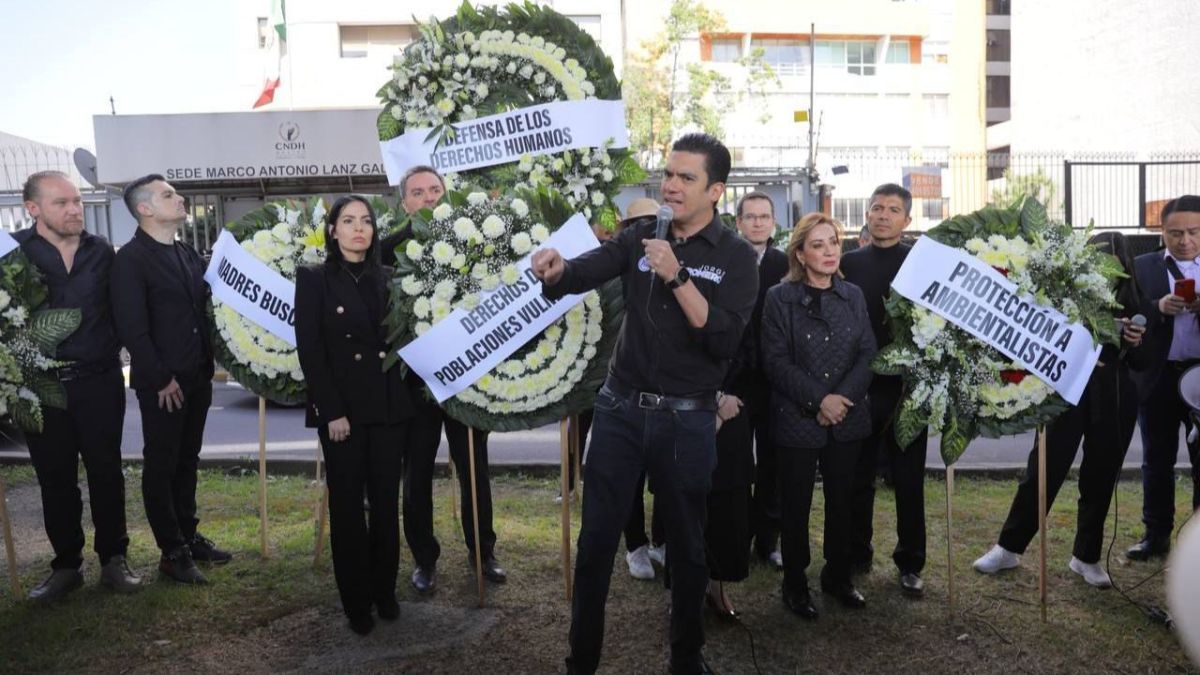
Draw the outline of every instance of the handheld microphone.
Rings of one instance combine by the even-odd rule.
[[[1130,318],[1130,324],[1132,325],[1142,327],[1144,328],[1147,324],[1147,319],[1144,315],[1139,313]],[[1123,345],[1119,353],[1119,359],[1123,358],[1126,354],[1128,350],[1128,345]]]
[[[674,215],[673,209],[667,205],[663,205],[658,210],[656,214],[656,225],[655,238],[661,240],[666,240],[667,238],[671,222],[673,221]]]

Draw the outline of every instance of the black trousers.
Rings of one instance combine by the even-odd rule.
[[[749,576],[750,533],[746,526],[750,513],[750,487],[744,487],[710,492],[707,500],[708,520],[705,534],[708,564],[711,579],[728,582],[741,582]]]
[[[65,381],[68,409],[43,407],[43,432],[26,436],[41,491],[45,529],[55,554],[51,564],[52,569],[77,569],[81,567],[85,538],[81,523],[83,505],[78,482],[78,462],[82,458],[86,473],[95,534],[94,548],[103,566],[113,555],[126,555],[128,540],[126,526],[124,480],[121,463],[121,444],[125,405],[124,383],[120,369],[113,368],[105,372]]]
[[[1181,424],[1188,431],[1191,427],[1189,410],[1178,394],[1178,382],[1183,370],[1168,361],[1147,399],[1138,406],[1138,419],[1144,453],[1142,467],[1143,489],[1143,520],[1148,538],[1169,539],[1174,529],[1175,466],[1179,448],[1179,433]],[[1191,443],[1187,450],[1192,464],[1193,508],[1200,508],[1200,447]]]
[[[404,425],[367,424],[358,426],[351,421],[351,434],[347,440],[337,443],[330,442],[327,425],[318,429],[326,465],[329,496],[331,549],[336,581],[344,611],[350,616],[368,613],[373,603],[387,603],[394,599],[400,552],[399,497],[404,434]],[[364,490],[371,509],[364,519]]]
[[[656,510],[661,510],[669,545],[668,563],[672,580],[670,642],[672,671],[678,673],[700,673],[700,651],[704,642],[702,608],[708,576],[704,546],[706,499],[716,461],[714,414],[710,411],[677,412],[640,409],[634,398],[615,395],[606,387],[597,395],[593,428],[593,445],[585,471],[582,524],[578,541],[570,635],[571,655],[567,661],[569,672],[594,673],[599,663],[605,623],[605,608],[619,536],[628,519],[639,475],[645,470],[654,491]]]
[[[404,534],[416,564],[422,567],[434,567],[442,549],[434,534],[432,485],[436,456],[444,426],[451,458],[456,465],[461,499],[463,533],[468,552],[474,556],[474,531],[466,427],[445,414],[440,407],[422,395],[415,395],[414,400],[418,415],[406,424],[404,447],[405,459],[403,483]],[[487,446],[488,432],[474,429],[477,495],[482,546],[481,555],[485,558],[494,555],[496,536],[494,529]]]
[[[781,504],[781,550],[784,566],[784,588],[797,592],[808,588],[806,570],[811,561],[809,523],[816,471],[819,464],[822,479],[825,503],[823,552],[826,563],[821,577],[837,584],[850,579],[850,523],[851,487],[856,463],[860,458],[860,442],[840,442],[831,440],[822,448],[778,448]]]
[[[921,573],[926,561],[926,537],[924,483],[928,431],[924,430],[907,448],[900,448],[895,439],[892,420],[900,401],[900,386],[898,381],[882,380],[877,377],[869,392],[872,416],[872,435],[864,441],[854,473],[852,505],[850,554],[853,564],[869,563],[873,557],[873,514],[876,478],[880,462],[885,461],[890,468],[895,496],[898,540],[892,558],[901,573]]]
[[[1080,468],[1077,528],[1072,555],[1086,563],[1096,563],[1100,560],[1104,536],[1104,526],[1114,487],[1132,436],[1137,410],[1136,398],[1131,379],[1123,367],[1119,400],[1102,400],[1085,392],[1078,406],[1069,409],[1047,426],[1047,510],[1051,506],[1068,473],[1082,439],[1083,456]],[[1010,551],[1022,554],[1038,530],[1037,454],[1036,443],[1029,456],[1026,473],[1019,486],[999,538],[999,544]]]
[[[749,422],[754,438],[756,463],[753,493],[750,511],[750,532],[753,537],[755,550],[760,557],[766,557],[777,548],[780,528],[779,477],[777,453],[770,439],[769,420],[766,411],[752,413],[749,417]]]
[[[211,380],[195,384],[180,383],[184,397],[183,407],[170,412],[158,406],[157,391],[137,390],[144,439],[142,493],[148,520],[158,546],[164,553],[170,553],[194,537],[198,524],[196,500],[197,469],[207,415],[212,399]]]

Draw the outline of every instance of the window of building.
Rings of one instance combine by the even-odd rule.
[[[834,218],[840,221],[848,232],[856,232],[866,224],[866,216],[869,198],[834,198],[832,202]]]
[[[905,40],[903,41],[894,41],[889,44],[886,56],[886,62],[896,64],[907,64],[911,63],[910,43]]]
[[[602,35],[600,15],[566,15],[566,17],[576,23],[582,30],[590,35],[598,45],[601,41]]]
[[[985,10],[987,15],[1010,15],[1010,0],[985,0]]]
[[[259,49],[264,49],[267,44],[267,17],[257,17],[257,45]]]
[[[818,66],[837,68],[844,68],[849,74],[871,76],[875,75],[875,71],[877,43],[873,41],[840,41],[818,40],[815,47],[816,62]]]
[[[935,221],[939,223],[949,217],[948,208],[949,199],[943,198],[939,199],[929,198],[920,199],[922,203],[922,216],[927,220]]]
[[[750,46],[752,52],[761,49],[763,61],[771,66],[779,75],[793,75],[802,74],[809,61],[809,48],[807,42],[795,39],[778,39],[752,38]]]
[[[988,152],[986,158],[987,169],[986,174],[989,181],[1003,178],[1010,164],[1011,157],[1010,152],[1010,146],[1002,146]]]
[[[1010,107],[1010,76],[988,75],[986,78],[986,106],[989,108],[1006,108]]]
[[[986,31],[986,46],[987,44],[986,57],[987,61],[1007,62],[1011,60],[1011,31],[1007,29],[994,29]]]
[[[384,56],[393,54],[413,41],[416,36],[416,27],[411,25],[340,25],[339,29],[340,33],[340,58],[364,58],[375,55]]]
[[[732,63],[741,58],[741,54],[742,40],[737,38],[714,38],[711,43],[711,60],[715,62]]]

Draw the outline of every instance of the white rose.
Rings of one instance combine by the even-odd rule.
[[[410,260],[417,261],[421,259],[423,255],[423,247],[417,240],[410,240],[406,246],[405,253]]]
[[[512,250],[518,255],[524,256],[529,252],[532,247],[532,241],[530,235],[524,232],[520,232],[513,236],[510,242]]]
[[[464,217],[460,217],[454,223],[452,228],[457,238],[461,241],[468,241],[472,236],[477,234],[477,230],[474,222],[468,218]]]
[[[490,239],[494,239],[505,233],[505,226],[501,218],[493,214],[488,216],[484,221],[482,225],[483,234]]]
[[[452,207],[448,203],[444,203],[437,206],[432,213],[434,218],[439,221],[448,219],[452,215],[453,211]]]
[[[547,227],[542,224],[536,224],[530,229],[530,234],[536,243],[543,243],[549,238],[550,233]]]
[[[487,202],[488,198],[486,193],[481,191],[468,193],[467,199],[468,203],[473,206],[480,206]]]
[[[529,210],[527,203],[521,199],[517,198],[510,201],[510,207],[517,216],[523,218],[528,214]]]

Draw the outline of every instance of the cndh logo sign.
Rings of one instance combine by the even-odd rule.
[[[275,143],[275,147],[277,158],[301,158],[305,156],[305,143],[300,140],[301,133],[299,125],[291,121],[285,121],[278,127],[278,135],[280,140]]]

